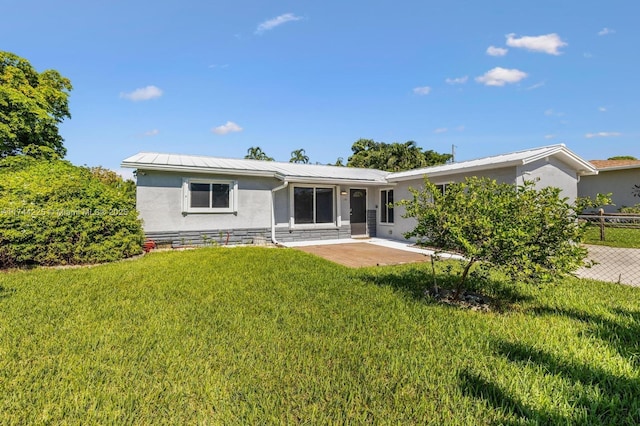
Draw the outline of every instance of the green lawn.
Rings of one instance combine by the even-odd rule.
[[[213,248],[188,251],[153,253],[140,259],[89,268],[23,271],[0,274],[0,424],[128,424],[296,424],[637,424],[640,420],[640,289],[589,281],[571,280],[541,287],[495,282],[490,293],[511,307],[501,312],[481,313],[435,304],[421,296],[429,264],[352,270],[292,249],[244,248]]]
[[[600,228],[597,226],[591,226],[587,228],[584,241],[586,244],[603,245],[612,247],[635,248],[640,248],[640,228],[621,228],[605,227],[605,241],[600,241]]]

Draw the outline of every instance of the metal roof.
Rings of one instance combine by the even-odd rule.
[[[141,152],[122,161],[122,167],[149,170],[237,175],[268,177],[295,182],[320,183],[349,183],[365,185],[379,185],[414,179],[426,175],[430,177],[472,172],[512,166],[524,165],[547,157],[554,156],[577,170],[579,175],[593,175],[598,173],[596,167],[571,151],[563,144],[559,144],[466,161],[394,173],[374,169],[291,163],[242,159],[233,159],[217,157],[149,152]]]
[[[579,175],[590,175],[597,174],[596,168],[590,163],[584,160],[570,150],[563,144],[554,145],[531,149],[466,161],[435,166],[395,173],[388,175],[386,180],[393,182],[414,179],[425,175],[432,177],[457,173],[464,173],[513,166],[524,165],[551,156],[557,156],[562,161],[572,166],[577,170]]]
[[[231,175],[245,175],[277,178],[282,180],[312,182],[323,182],[373,184],[386,184],[385,178],[389,172],[372,169],[278,162],[242,159],[234,159],[205,156],[160,153],[152,152],[141,152],[126,159],[122,162],[121,167],[145,170],[176,171],[185,171],[199,173],[211,173]]]

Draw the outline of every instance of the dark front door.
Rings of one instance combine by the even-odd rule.
[[[366,216],[366,189],[350,189],[350,213],[351,235],[367,235]]]

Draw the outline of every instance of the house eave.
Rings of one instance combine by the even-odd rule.
[[[367,186],[373,186],[388,185],[387,180],[357,179],[327,178],[321,177],[311,177],[287,175],[281,173],[250,170],[227,169],[172,165],[160,165],[144,163],[121,162],[121,167],[126,168],[131,168],[143,171],[178,172],[186,172],[191,173],[242,176],[272,178],[293,183],[336,185]]]
[[[277,173],[260,171],[246,170],[242,170],[240,174],[239,170],[231,169],[210,168],[174,165],[157,165],[145,163],[133,163],[123,162],[120,167],[127,168],[131,168],[139,170],[161,171],[170,172],[186,172],[204,174],[235,175],[241,174],[246,176],[261,177],[269,177],[282,180]]]
[[[430,171],[426,169],[421,173],[417,173],[405,176],[386,178],[390,182],[398,182],[421,179],[425,176],[429,178],[434,178],[444,176],[449,176],[457,174],[461,174],[496,169],[496,163],[491,165],[482,165],[466,167],[462,167],[457,169],[450,169],[438,171]],[[502,168],[522,165],[523,161],[513,161],[509,162],[500,163],[498,168]]]
[[[284,178],[292,184],[298,183],[299,184],[314,184],[335,185],[358,186],[379,186],[390,185],[386,180],[382,181],[378,180],[359,180],[347,179],[325,178],[295,177],[297,176],[287,176]]]

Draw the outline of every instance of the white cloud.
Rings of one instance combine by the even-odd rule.
[[[135,101],[143,101],[158,98],[163,95],[163,91],[159,88],[153,85],[150,85],[143,88],[139,88],[131,92],[127,93],[121,92],[119,97]]]
[[[452,78],[446,78],[445,82],[448,84],[454,85],[457,84],[465,84],[468,80],[468,76],[462,76],[464,77]]]
[[[143,133],[143,136],[148,137],[150,137],[158,135],[160,133],[158,129],[153,129]]]
[[[269,20],[263,22],[259,24],[255,31],[256,34],[261,34],[276,27],[291,21],[297,21],[302,19],[302,17],[298,17],[291,13],[286,13]]]
[[[223,135],[234,132],[239,132],[243,130],[240,126],[233,122],[229,121],[227,121],[227,123],[223,125],[216,127],[212,129],[212,132],[221,135]]]
[[[463,125],[461,125],[457,127],[456,130],[460,132],[464,131],[465,130],[465,126]]]
[[[480,83],[490,86],[503,86],[506,84],[511,84],[516,83],[527,77],[527,73],[516,69],[508,69],[497,67],[487,72],[482,76],[476,77],[475,80]]]
[[[583,57],[587,59],[589,59],[593,58],[593,54],[589,52],[585,52],[584,54],[583,52]]]
[[[585,134],[586,139],[587,138],[606,137],[614,137],[621,136],[621,133],[617,132],[598,132],[596,133],[589,133]]]
[[[230,65],[226,64],[212,64],[208,66],[208,68],[215,69],[223,69],[228,67]]]
[[[543,137],[546,139],[553,139],[557,136],[554,134],[548,134]]]
[[[447,132],[449,130],[446,128],[438,128],[434,130],[434,133],[438,134]]]
[[[504,56],[508,53],[508,49],[493,46],[489,46],[486,51],[486,55],[487,54],[491,56]]]
[[[607,110],[607,108],[603,106],[602,106],[597,109],[601,112],[606,112]]]
[[[563,52],[557,50],[569,44],[565,42],[555,33],[538,36],[524,36],[517,39],[513,33],[506,35],[507,39],[506,44],[511,47],[519,48],[523,48],[530,51],[539,52],[555,55],[559,55]]]
[[[544,86],[546,83],[547,82],[543,81],[541,82],[528,87],[524,90],[534,90]]]
[[[608,35],[610,34],[614,34],[616,31],[612,29],[606,27],[597,33],[600,36]]]
[[[428,95],[431,91],[431,87],[427,86],[423,86],[421,87],[416,87],[413,89],[413,93],[419,95]]]
[[[556,112],[556,111],[552,109],[548,109],[544,111],[544,115],[547,116],[563,117],[566,114],[563,112]]]

